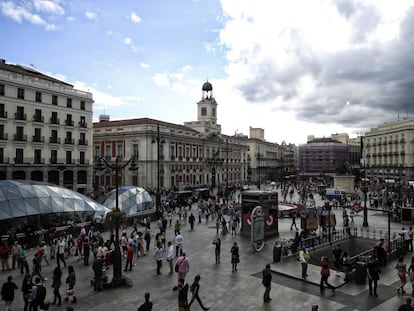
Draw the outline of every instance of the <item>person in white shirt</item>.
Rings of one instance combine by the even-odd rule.
[[[182,235],[180,234],[182,233],[177,233],[179,234],[175,237],[176,253],[176,257],[178,257],[182,252],[182,246],[184,239]]]
[[[65,269],[67,265],[64,258],[65,254],[66,242],[63,236],[60,236],[59,240],[57,243],[57,257],[56,255],[57,262],[57,266],[60,267],[60,261],[62,261],[64,265]]]
[[[167,252],[167,256],[166,258],[169,265],[170,270],[169,274],[173,274],[173,265],[174,253],[174,249],[172,244],[173,243],[169,241],[168,243]]]

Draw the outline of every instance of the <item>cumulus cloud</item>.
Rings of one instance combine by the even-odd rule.
[[[133,12],[131,12],[130,17],[131,21],[135,23],[140,23],[142,19],[141,18],[137,13]]]
[[[124,44],[129,45],[132,43],[132,39],[130,38],[125,38],[124,40]]]
[[[145,69],[149,68],[149,65],[146,63],[141,62],[140,65],[141,68]]]
[[[387,121],[398,112],[410,114],[414,114],[413,98],[414,94],[414,63],[413,52],[414,8],[411,1],[401,1],[390,4],[386,1],[362,0],[300,1],[302,0],[283,1],[272,3],[275,9],[270,10],[265,0],[248,0],[236,3],[230,0],[221,0],[225,20],[214,48],[204,43],[205,48],[212,52],[218,46],[224,47],[228,63],[226,70],[229,79],[247,102],[259,105],[271,105],[273,111],[291,111],[301,120],[308,122],[339,124],[354,128],[367,128]]]
[[[34,0],[33,3],[36,10],[44,12],[49,13],[60,15],[64,15],[65,13],[65,11],[61,5],[56,1],[44,0]]]
[[[96,20],[97,18],[97,13],[89,11],[85,12],[85,17],[92,20]]]

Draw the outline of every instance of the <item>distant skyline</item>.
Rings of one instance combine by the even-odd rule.
[[[249,127],[259,127],[265,129],[265,138],[268,142],[306,144],[307,136],[326,137],[336,133],[348,133],[351,138],[381,124],[414,116],[414,0],[292,0],[288,1],[274,0],[143,0],[139,1],[91,0],[0,0],[0,33],[3,40],[0,57],[11,63],[33,66],[40,71],[72,84],[78,89],[93,92],[94,101],[94,122],[102,114],[109,114],[112,120],[146,117],[179,124],[197,119],[197,103],[201,98],[201,86],[207,80],[212,83],[214,96],[218,104],[217,116],[223,134],[230,135],[237,133],[249,134]]]

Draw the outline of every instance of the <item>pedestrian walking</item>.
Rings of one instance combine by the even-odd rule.
[[[373,257],[368,261],[367,268],[366,267],[369,284],[369,291],[371,296],[374,294],[375,297],[378,297],[377,290],[377,285],[381,271],[378,266],[378,263],[375,257]]]
[[[101,283],[102,276],[103,274],[104,258],[100,256],[97,256],[94,260],[92,264],[92,268],[94,273],[94,291],[100,291],[102,290]]]
[[[411,260],[411,263],[408,269],[409,276],[412,287],[412,295],[414,298],[414,255]]]
[[[76,291],[75,293],[76,275],[73,266],[68,266],[68,275],[66,279],[66,284],[68,284],[68,288],[66,294],[65,301],[67,301],[69,300],[69,296],[72,296],[72,300],[75,304],[77,302]]]
[[[215,260],[216,264],[219,264],[220,262],[221,244],[221,240],[220,238],[216,238],[213,242],[213,243],[215,246]]]
[[[295,211],[291,213],[291,217],[292,223],[290,228],[291,232],[293,229],[293,225],[295,228],[295,230],[298,230],[296,223],[296,216],[297,216]]]
[[[189,271],[189,262],[187,258],[185,253],[181,253],[183,254],[181,256],[177,258],[175,265],[175,269],[178,274],[178,279],[182,279],[185,280],[185,277],[186,275]]]
[[[62,300],[60,292],[60,288],[62,284],[61,278],[62,276],[62,272],[60,268],[61,267],[56,266],[53,272],[52,281],[53,294],[54,296],[53,300],[51,304],[54,305],[60,306],[61,304],[61,300]]]
[[[328,279],[330,275],[329,262],[329,261],[328,257],[324,256],[321,259],[320,266],[321,264],[321,273],[320,288],[320,292],[323,293],[325,292],[325,286],[333,290],[332,291],[334,294],[335,292],[335,287],[328,283]]]
[[[90,245],[89,240],[86,236],[83,241],[83,256],[84,264],[85,266],[89,265],[90,249]]]
[[[339,272],[341,269],[341,257],[343,252],[339,243],[337,246],[333,248],[332,252],[333,254],[334,264],[337,274],[337,276],[339,276]]]
[[[24,307],[24,311],[28,311],[29,305],[30,305],[31,291],[33,285],[32,280],[32,278],[30,274],[26,274],[22,282],[22,285],[21,290],[23,295]]]
[[[126,262],[125,266],[124,271],[131,271],[132,269],[132,264],[134,257],[134,248],[132,247],[132,243],[128,243],[127,249],[126,252]]]
[[[61,267],[60,266],[60,261],[62,261],[64,265],[65,269],[67,265],[65,260],[64,257],[65,255],[66,241],[65,241],[63,236],[60,236],[59,240],[57,243],[57,255],[56,253],[57,266]]]
[[[305,246],[303,246],[299,253],[299,260],[301,264],[302,270],[302,279],[305,279],[308,275],[307,273],[308,263],[310,259],[310,255],[308,251]]]
[[[14,299],[14,291],[19,288],[18,287],[12,280],[12,276],[8,276],[7,281],[8,282],[3,283],[1,291],[2,300],[5,301],[5,310],[7,311],[11,310],[11,306]]]
[[[192,230],[194,229],[195,217],[191,211],[189,218],[190,228]]]
[[[174,233],[176,236],[180,234],[181,226],[181,224],[179,220],[177,218],[174,228]]]
[[[146,243],[146,252],[149,252],[150,248],[151,235],[150,230],[151,229],[146,229],[144,236],[144,239]]]
[[[400,294],[405,294],[404,285],[405,287],[406,281],[406,276],[408,273],[406,266],[406,265],[403,261],[403,256],[399,257],[398,261],[395,267],[397,270],[398,277],[400,278],[401,283],[399,287],[397,289],[397,293]]]
[[[199,282],[201,278],[200,275],[196,275],[192,284],[190,288],[191,294],[192,292],[192,297],[189,304],[189,309],[191,306],[191,305],[196,299],[200,306],[203,310],[209,310],[209,308],[204,306],[199,296],[199,292],[200,286]]]
[[[177,284],[178,292],[178,303],[179,311],[189,311],[190,309],[188,303],[188,293],[189,287],[188,283],[185,283],[184,279],[180,278],[178,281],[178,286]]]
[[[146,292],[144,296],[145,302],[139,306],[138,311],[151,311],[152,309],[153,304],[152,303],[150,300],[150,293]]]
[[[265,288],[265,291],[263,297],[264,302],[267,303],[271,301],[270,294],[271,286],[272,276],[270,268],[270,264],[267,264],[265,268],[262,272],[262,283]]]
[[[167,253],[167,257],[166,259],[169,265],[170,270],[169,273],[170,275],[173,274],[173,265],[174,253],[174,249],[171,241],[168,242]]]
[[[178,257],[181,253],[182,255],[182,247],[184,239],[180,232],[179,231],[175,238],[176,257]]]
[[[20,252],[19,256],[20,258],[20,271],[22,275],[25,271],[26,274],[29,274],[29,266],[27,260],[27,244],[23,244],[21,249]]]
[[[236,272],[237,270],[237,265],[240,261],[239,254],[239,248],[237,244],[237,242],[234,242],[232,247],[231,250],[231,258],[232,268],[232,272]]]
[[[163,256],[164,251],[162,247],[161,242],[158,242],[157,245],[157,247],[154,254],[156,262],[157,268],[157,275],[161,275],[161,272]]]

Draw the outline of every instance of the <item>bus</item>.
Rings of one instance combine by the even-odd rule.
[[[334,199],[338,201],[341,201],[346,199],[346,191],[338,187],[339,188],[327,188],[326,191],[326,199],[330,200],[330,201]]]

